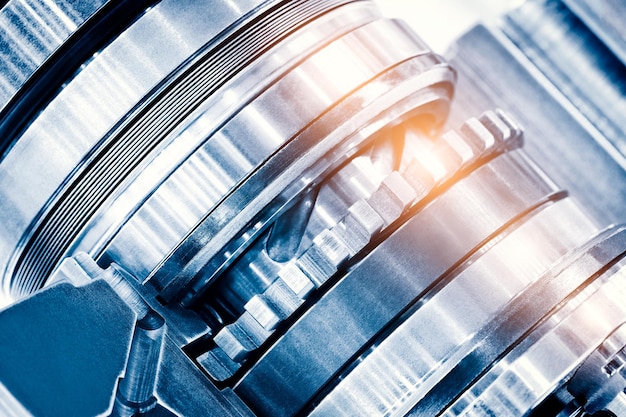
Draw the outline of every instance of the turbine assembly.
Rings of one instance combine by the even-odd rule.
[[[384,17],[372,1],[335,0],[133,1],[9,0],[0,10],[0,278],[7,305],[0,315],[0,411],[7,416],[559,416],[626,416],[626,230],[623,207],[626,200],[625,31],[621,20],[626,8],[617,1],[529,0],[491,25],[478,25],[457,40],[445,58],[433,52],[404,21]]]

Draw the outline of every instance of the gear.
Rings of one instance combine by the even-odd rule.
[[[232,375],[251,353],[267,341],[279,324],[288,319],[303,304],[312,291],[321,287],[354,257],[359,254],[383,232],[388,233],[408,210],[422,206],[449,186],[458,171],[474,169],[500,153],[517,148],[522,145],[522,131],[518,124],[502,111],[484,113],[479,119],[470,119],[463,125],[459,134],[453,131],[442,136],[441,140],[434,143],[427,142],[431,149],[415,150],[415,156],[404,157],[408,162],[401,172],[393,171],[384,178],[368,198],[360,199],[349,207],[346,214],[336,224],[323,230],[312,239],[311,245],[298,256],[279,269],[275,278],[262,293],[252,296],[245,305],[243,314],[232,323],[225,326],[215,334],[213,340],[216,346],[198,360],[216,380],[221,380]],[[213,360],[223,361],[220,367],[209,363]],[[224,374],[223,369],[232,370]],[[427,165],[419,161],[427,161]]]

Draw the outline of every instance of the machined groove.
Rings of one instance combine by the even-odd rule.
[[[431,298],[452,281],[465,268],[473,263],[481,257],[492,247],[496,245],[505,237],[516,230],[528,220],[547,207],[566,198],[568,193],[561,191],[557,191],[531,206],[508,221],[478,244],[463,257],[450,267],[419,296],[402,310],[366,344],[353,355],[346,363],[316,394],[303,411],[303,415],[311,413],[336,386],[373,351],[419,308],[429,302]]]
[[[12,280],[15,289],[23,285],[21,295],[31,292],[41,285],[63,255],[69,244],[67,232],[72,230],[75,237],[89,219],[133,171],[167,136],[188,115],[223,84],[244,68],[260,53],[301,25],[331,8],[347,2],[339,0],[307,2],[307,8],[297,7],[300,2],[279,2],[277,6],[269,8],[237,32],[228,36],[216,45],[209,45],[205,55],[176,78],[155,89],[154,98],[137,106],[134,118],[124,119],[118,127],[103,139],[95,152],[78,172],[79,176],[63,185],[45,212],[32,222],[20,245],[24,249],[15,265]]]
[[[619,305],[613,310],[602,308],[603,303],[610,304],[624,293],[624,262],[620,261],[600,275],[582,291],[564,302],[553,320],[542,323],[519,344],[506,355],[504,360],[497,363],[440,415],[447,417],[471,415],[478,411],[485,414],[494,413],[504,416],[529,415],[537,417],[549,413],[549,405],[543,402],[550,396],[556,394],[570,411],[571,415],[604,415],[599,412],[608,404],[612,390],[614,397],[620,397],[619,383],[605,379],[607,375],[595,375],[601,370],[593,371],[598,365],[598,357],[623,347],[623,338],[624,326],[613,312],[621,310]],[[541,380],[525,377],[529,370],[529,362],[549,353],[556,345],[561,347],[561,356],[547,367],[540,365],[544,376]],[[588,306],[597,309],[604,322],[583,337],[579,335],[579,324],[588,312]],[[595,388],[603,392],[600,401],[588,392],[581,393],[579,384],[581,373],[588,384],[584,384],[583,392]],[[590,401],[583,406],[575,399],[587,396]],[[599,382],[614,385],[607,390],[597,387]],[[614,331],[603,340],[606,334],[613,326]],[[501,366],[507,361],[510,366]]]
[[[446,374],[411,411],[415,415],[422,413],[435,413],[449,405],[457,394],[450,393],[449,384],[451,380],[466,386],[483,374],[494,363],[541,323],[565,300],[575,294],[619,261],[624,255],[623,243],[626,235],[626,228],[622,226],[607,230],[597,236],[577,250],[567,255],[521,295],[512,300],[505,314],[495,318],[493,324],[485,328],[473,337],[478,342],[469,355],[466,356]],[[504,341],[503,346],[508,346],[500,353],[493,347],[492,338]],[[468,366],[470,360],[475,365],[480,362],[481,366]],[[539,306],[536,300],[542,300]]]
[[[231,256],[243,247],[224,248],[222,242],[237,242],[237,234],[244,230],[250,241],[251,225],[265,224],[263,210],[270,212],[274,218],[284,200],[278,206],[271,204],[272,200],[291,199],[317,182],[324,172],[335,168],[338,163],[355,154],[371,134],[384,127],[393,120],[406,117],[412,113],[426,113],[438,116],[446,112],[448,91],[444,86],[454,81],[451,71],[437,56],[424,52],[392,66],[373,79],[390,84],[390,91],[379,97],[380,90],[372,86],[371,80],[302,128],[269,160],[252,174],[209,214],[164,261],[149,278],[161,289],[161,294],[167,301],[182,300],[184,305],[189,305],[205,291],[209,283],[232,262]],[[254,196],[243,211],[235,213],[228,209],[228,201],[240,201]],[[401,92],[396,73],[404,73],[411,68],[413,78]],[[297,180],[306,169],[312,184]],[[317,157],[326,153],[331,152],[321,163],[315,163]],[[259,205],[264,207],[256,220],[252,217],[257,215]],[[326,137],[325,141],[317,143],[319,137]]]
[[[532,0],[467,32],[447,52],[450,62],[436,53],[403,20],[385,17],[383,0],[9,0],[0,3],[0,280],[0,415],[23,415],[294,416],[588,417],[626,416],[626,227],[621,207],[626,199],[624,123],[621,117],[626,30],[620,27],[621,0]]]
[[[409,161],[402,174],[394,171],[385,178],[367,200],[357,201],[340,222],[322,231],[313,240],[310,248],[280,269],[276,280],[261,294],[252,297],[245,307],[245,311],[240,319],[222,329],[215,337],[216,347],[199,360],[204,363],[209,374],[213,370],[215,378],[222,379],[233,374],[251,353],[268,339],[283,320],[287,319],[304,304],[312,290],[324,285],[328,279],[340,270],[344,270],[343,264],[369,246],[371,242],[380,240],[378,236],[381,230],[388,234],[398,226],[398,221],[402,215],[412,216],[421,207],[459,179],[503,152],[515,149],[523,143],[521,129],[502,112],[487,112],[479,119],[469,120],[461,130],[461,136],[454,132],[447,133],[428,153],[444,163],[445,167],[432,166],[433,159],[425,156],[428,165],[422,166],[418,161]],[[250,334],[258,334],[257,325],[265,330],[261,339]],[[222,366],[216,366],[212,361],[222,362]],[[558,199],[561,194],[557,193],[553,197]],[[225,368],[231,372],[222,373]],[[456,175],[457,170],[463,173]]]

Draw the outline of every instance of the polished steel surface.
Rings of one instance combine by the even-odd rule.
[[[0,278],[6,306],[0,313],[0,414],[12,416],[522,416],[626,416],[625,212],[626,183],[624,30],[619,17],[626,9],[619,1],[529,0],[511,11],[512,1],[489,7],[483,1],[438,4],[444,14],[426,24],[432,7],[421,1],[408,5],[407,22],[385,16],[373,1],[332,0],[102,1],[11,0],[0,7]],[[460,36],[441,57],[418,36],[421,24],[427,37],[448,26],[447,42]],[[497,19],[469,29],[481,6]]]
[[[5,108],[11,99],[44,62],[82,25],[103,6],[107,3],[102,0],[78,2],[74,1],[46,1],[10,0],[0,11],[0,18],[2,54],[0,82],[0,111]]]

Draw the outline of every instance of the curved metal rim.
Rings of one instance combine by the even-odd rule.
[[[215,39],[197,54],[204,53],[203,59],[192,59],[192,64],[185,65],[176,72],[183,76],[171,75],[134,109],[135,117],[125,117],[121,124],[104,137],[79,168],[74,169],[73,180],[66,179],[42,212],[34,219],[18,245],[7,273],[13,276],[11,283],[23,282],[42,283],[62,257],[67,247],[66,231],[71,230],[78,234],[86,222],[139,163],[145,157],[154,150],[169,132],[209,95],[243,68],[254,57],[247,53],[241,53],[243,49],[264,50],[306,21],[338,5],[353,0],[319,0],[313,4],[309,1],[303,11],[297,4],[279,2],[274,6],[270,2],[230,27],[226,33],[237,33],[230,36],[220,35],[216,39],[225,38],[215,45]],[[188,110],[177,109],[178,118],[171,118],[171,107],[179,107],[183,102]],[[267,23],[271,18],[273,31],[269,33],[263,29]],[[171,127],[153,131],[151,126],[164,124]],[[230,62],[234,55],[238,59],[235,66]],[[195,101],[186,96],[191,92],[195,94]],[[197,87],[198,81],[205,87],[199,92]],[[117,172],[113,177],[103,172]],[[27,265],[36,265],[35,271]],[[86,204],[85,199],[95,200]],[[185,84],[187,88],[175,88]],[[25,285],[33,289],[33,285]]]
[[[321,318],[320,308],[333,308],[333,298],[348,293],[361,293],[365,285],[376,285],[376,294],[389,286],[379,282],[377,273],[366,281],[365,275],[369,274],[374,267],[371,263],[375,257],[385,257],[384,250],[405,240],[410,243],[403,243],[401,247],[395,247],[395,251],[404,252],[407,244],[421,257],[428,257],[430,252],[426,250],[420,251],[415,249],[415,240],[430,235],[425,225],[432,223],[429,216],[440,211],[454,197],[458,197],[453,193],[467,181],[473,182],[485,177],[491,177],[493,166],[483,165],[474,172],[425,206],[420,205],[416,206],[417,214],[411,218],[402,226],[385,240],[382,245],[378,246],[362,261],[316,302],[314,306],[300,317],[296,323],[269,348],[234,389],[243,397],[249,399],[260,393],[252,394],[249,389],[265,388],[255,384],[255,379],[266,379],[265,371],[269,371],[275,361],[290,360],[278,352],[281,348],[284,354],[289,348],[280,346],[298,342],[294,329],[317,329],[329,327],[333,324],[313,325],[314,321]],[[495,199],[491,202],[499,207],[502,218],[491,219],[490,230],[475,230],[474,235],[463,246],[451,245],[450,252],[445,261],[442,261],[416,276],[412,274],[402,280],[398,276],[393,281],[394,288],[403,283],[402,297],[408,298],[405,303],[400,300],[400,294],[393,296],[395,311],[387,318],[379,311],[368,315],[367,331],[369,335],[359,335],[368,338],[362,341],[365,345],[377,332],[382,330],[392,318],[401,313],[426,291],[433,286],[436,279],[462,262],[468,253],[472,253],[497,236],[503,228],[519,219],[519,215],[551,201],[550,195],[557,199],[563,194],[558,192],[550,184],[546,184],[525,200],[517,201],[517,197],[510,199]],[[352,357],[362,346],[361,342],[356,346],[345,345],[346,339],[342,348],[351,352],[344,353],[337,371],[346,363],[350,363]],[[363,311],[365,301],[359,297],[353,300],[358,304],[345,307],[353,311]],[[290,402],[294,412],[305,406],[309,399],[301,403],[292,398]],[[324,356],[325,360],[324,372],[329,373],[328,369],[331,365],[330,357]],[[298,356],[299,363],[306,364],[308,359],[297,349],[302,356]],[[380,328],[373,330],[372,320],[374,316]],[[266,387],[274,392],[283,391],[276,387]],[[514,174],[510,180],[515,180],[524,176]],[[298,393],[303,396],[303,387],[300,383]],[[422,245],[428,245],[430,240],[420,240]],[[331,380],[333,371],[326,376]],[[505,211],[501,204],[509,205]],[[509,179],[498,177],[501,182]],[[511,155],[505,154],[504,158],[511,158]],[[325,339],[321,343],[325,344],[329,341]],[[332,328],[341,333],[341,329]],[[284,374],[279,380],[285,379]],[[325,379],[320,385],[325,384]],[[284,362],[281,366],[287,366]],[[346,304],[344,299],[342,305]],[[287,394],[283,393],[286,399]],[[298,365],[294,369],[299,369]],[[298,373],[294,370],[294,375]]]
[[[102,207],[65,254],[83,251],[90,252],[95,259],[101,257],[106,248],[116,236],[110,230],[120,230],[123,224],[131,218],[147,200],[153,192],[177,167],[173,167],[173,160],[182,160],[201,147],[207,136],[205,125],[222,126],[234,110],[234,104],[223,101],[220,94],[213,94],[200,104],[197,109],[190,113],[184,122],[174,129],[163,142],[160,152],[145,169],[141,171],[129,186],[123,187],[112,202],[105,204],[106,210]],[[299,61],[319,44],[321,37],[312,40],[298,35],[297,32],[271,49],[272,53],[264,55],[226,82],[221,87],[240,98],[241,107],[250,102],[273,81],[271,77],[282,72],[276,68],[288,68],[292,62]],[[337,39],[354,28],[374,19],[375,12],[365,4],[349,3],[327,13],[306,26],[305,33],[333,33]],[[296,42],[301,46],[305,40],[310,48],[302,47],[306,52],[293,54],[291,44]],[[106,215],[107,211],[127,214],[121,217],[112,218]],[[341,10],[345,8],[353,9],[346,20]],[[186,136],[185,144],[180,144],[182,136]],[[189,138],[189,131],[193,131],[193,139]],[[337,11],[342,15],[337,17]],[[197,124],[203,127],[196,128]]]
[[[63,83],[86,61],[96,52],[101,49],[118,33],[126,28],[144,12],[160,0],[125,0],[106,2],[85,21],[40,65],[4,106],[0,107],[0,162],[10,150],[15,142],[31,121],[62,87]]]
[[[497,339],[502,346],[514,346],[527,334],[531,332],[544,322],[561,303],[571,297],[589,284],[626,254],[626,226],[620,226],[603,231],[582,247],[566,256],[520,295],[513,300],[503,314],[495,318],[491,324],[472,337],[477,342],[471,352],[437,383],[428,393],[410,412],[419,415],[423,413],[435,415],[437,411],[448,407],[458,393],[452,393],[448,388],[453,380],[456,386],[467,386],[484,374],[501,358],[510,351],[511,347],[500,350],[493,348],[493,340]],[[523,310],[526,320],[515,320]]]
[[[509,384],[516,371],[511,374],[510,368],[514,368],[515,362],[526,355],[531,349],[542,348],[542,341],[552,336],[563,342],[570,352],[577,356],[565,364],[561,361],[556,361],[561,368],[551,373],[552,379],[547,381],[550,388],[542,392],[533,391],[535,397],[530,403],[526,397],[520,403],[528,407],[518,413],[526,415],[540,405],[546,398],[560,387],[570,383],[586,361],[605,341],[626,324],[626,315],[609,316],[606,308],[600,308],[597,314],[605,316],[600,331],[593,327],[595,334],[591,337],[586,333],[584,337],[580,337],[581,317],[576,316],[582,314],[578,307],[583,307],[582,316],[589,316],[588,307],[593,306],[593,300],[604,292],[624,291],[623,272],[621,274],[622,283],[618,284],[613,279],[624,267],[624,252],[594,274],[595,279],[588,285],[584,285],[558,307],[558,319],[554,321],[544,320],[531,331],[527,333],[521,343],[511,349],[495,363],[483,372],[479,378],[472,382],[467,391],[472,399],[479,399],[493,388],[503,373],[510,372],[506,378]],[[467,394],[459,396],[447,409],[441,411],[441,415],[448,415]],[[553,344],[549,342],[544,353],[545,358],[555,351]],[[572,338],[578,338],[577,343],[571,344]],[[618,350],[622,345],[614,345]],[[597,372],[604,372],[598,367]],[[611,301],[604,299],[603,303]],[[619,304],[614,307],[620,308]]]
[[[179,0],[163,0],[151,9],[95,56],[88,61],[38,116],[15,144],[14,148],[0,164],[0,182],[4,193],[21,196],[21,188],[37,182],[38,186],[37,194],[28,194],[16,203],[7,198],[10,209],[15,214],[14,227],[2,236],[5,247],[21,251],[20,240],[36,219],[39,212],[46,209],[64,188],[68,176],[79,175],[83,166],[89,159],[110,130],[118,124],[124,124],[124,116],[134,106],[141,109],[142,97],[154,90],[159,91],[160,83],[172,72],[189,60],[193,60],[193,54],[206,43],[231,31],[233,21],[249,18],[252,10],[262,11],[261,0],[250,0],[247,10],[231,10],[228,4],[220,3],[210,6],[215,12],[209,20],[204,13],[198,13],[209,6],[199,3],[183,8]],[[145,36],[164,43],[164,47],[176,45],[166,51],[158,45],[137,57],[123,53],[127,48],[142,44]],[[93,82],[109,87],[114,86],[125,93],[109,99],[96,97],[90,86]],[[54,134],[77,142],[59,152],[58,143],[52,143],[47,132],[55,125],[64,126],[65,131],[52,130]],[[11,254],[0,252],[0,263],[6,265],[4,273],[4,287],[7,294],[11,293],[10,280],[6,277],[13,267],[7,258]],[[131,71],[130,78],[136,85],[129,86],[123,78],[112,76],[107,70],[109,65],[118,65],[120,71]],[[90,126],[83,126],[82,115],[86,111],[92,116]],[[143,65],[155,65],[152,72],[135,71]],[[179,35],[171,43],[163,42],[172,31]],[[55,136],[55,142],[64,143]],[[57,146],[56,153],[49,150]],[[264,2],[265,8],[272,2]],[[40,171],[48,174],[44,178]],[[95,99],[86,103],[86,99]]]
[[[421,111],[434,115],[435,124],[441,124],[447,111],[450,88],[428,90],[438,84],[452,84],[454,78],[449,67],[434,67],[409,82],[394,86],[404,98],[393,97],[395,90],[377,98],[377,102],[356,113],[345,122],[346,115],[354,111],[354,102],[361,102],[361,94],[369,95],[367,86],[305,128],[217,207],[155,271],[150,279],[155,280],[162,289],[160,294],[167,301],[184,297],[184,304],[189,305],[206,289],[206,285],[233,260],[233,247],[224,247],[221,242],[235,241],[237,254],[246,244],[238,240],[238,234],[245,233],[245,242],[251,242],[283,209],[291,201],[328,173],[357,152],[373,134],[391,123],[397,123],[404,116]],[[232,201],[238,201],[246,195],[254,197],[241,212],[232,212]],[[320,136],[326,137],[322,143],[316,144]],[[313,182],[298,181],[303,176]],[[416,59],[432,58],[428,54]]]

